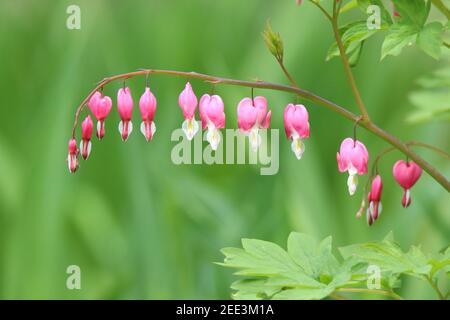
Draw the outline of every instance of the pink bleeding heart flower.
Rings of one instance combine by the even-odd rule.
[[[79,166],[79,161],[78,159],[79,151],[77,147],[77,143],[75,139],[73,138],[69,140],[68,147],[68,156],[67,160],[69,171],[72,173],[76,172]]]
[[[192,139],[199,130],[199,126],[195,119],[195,113],[198,101],[196,96],[189,82],[187,82],[184,89],[179,96],[179,105],[183,112],[185,120],[182,125],[182,128],[185,133],[188,140],[192,140]]]
[[[156,127],[153,121],[154,117],[156,111],[157,101],[155,97],[151,91],[149,87],[146,87],[144,92],[140,98],[139,105],[140,110],[142,118],[142,122],[140,128],[141,132],[145,137],[147,141],[150,141],[154,135],[156,131]]]
[[[379,215],[381,214],[382,208],[381,200],[382,188],[383,187],[381,178],[378,174],[373,180],[370,192],[368,194],[368,199],[369,205],[366,216],[367,218],[367,224],[372,225],[374,221],[378,219]]]
[[[422,173],[422,168],[413,161],[409,161],[399,160],[394,164],[393,169],[393,175],[398,184],[404,189],[404,194],[402,198],[402,204],[405,209],[410,205],[411,201],[410,189],[413,187],[420,177]]]
[[[82,131],[82,139],[80,143],[81,154],[84,160],[85,160],[89,157],[91,150],[91,140],[93,129],[93,123],[91,118],[89,114],[84,120],[81,125]]]
[[[288,139],[292,139],[291,149],[299,160],[300,160],[304,152],[305,148],[303,141],[303,139],[310,137],[310,132],[309,115],[307,109],[302,104],[296,105],[292,104],[288,104],[285,109],[284,114],[284,123],[286,135]]]
[[[133,102],[130,89],[126,87],[119,89],[117,97],[118,112],[121,119],[119,123],[119,131],[121,135],[123,141],[127,140],[133,129],[133,126],[131,120],[132,116]]]
[[[240,130],[244,133],[249,135],[250,144],[253,150],[256,151],[261,143],[261,138],[259,134],[259,129],[267,129],[270,125],[271,115],[271,111],[267,112],[267,101],[265,97],[261,96],[258,96],[253,99],[247,97],[241,100],[237,106],[238,126]]]
[[[104,137],[105,133],[105,129],[104,122],[106,118],[110,112],[112,107],[112,102],[111,98],[107,96],[103,96],[101,92],[96,91],[89,100],[88,105],[95,118],[97,119],[96,135],[100,140]]]
[[[353,195],[355,192],[357,187],[358,179],[357,175],[364,175],[367,171],[368,162],[369,156],[368,152],[364,144],[358,140],[354,140],[351,138],[345,138],[341,144],[340,148],[340,152],[337,153],[338,168],[340,172],[348,172],[349,176],[347,183],[350,195]]]
[[[210,143],[212,150],[216,150],[220,142],[220,133],[219,129],[225,128],[225,120],[224,105],[223,101],[219,95],[213,95],[205,94],[201,97],[199,105],[200,117],[202,124],[202,128],[208,130],[207,137],[207,141]]]

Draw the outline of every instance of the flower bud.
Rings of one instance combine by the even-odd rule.
[[[77,147],[77,143],[75,139],[73,137],[70,141],[69,139],[68,148],[68,155],[67,160],[69,171],[72,173],[76,172],[79,166],[79,161],[78,159],[79,151]]]
[[[266,46],[272,55],[279,61],[283,61],[284,50],[283,43],[281,37],[279,33],[275,33],[272,29],[269,22],[267,22],[266,27],[263,33],[264,43],[265,41]]]
[[[91,150],[91,140],[93,129],[93,123],[91,118],[89,114],[82,123],[82,139],[80,143],[81,154],[84,160],[87,160],[90,154]]]

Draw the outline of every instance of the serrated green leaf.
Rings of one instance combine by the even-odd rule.
[[[443,25],[439,22],[433,22],[424,26],[417,36],[417,44],[419,48],[432,57],[437,60],[440,58],[441,52],[441,47],[443,42],[442,38],[443,32]]]
[[[388,55],[398,56],[402,50],[405,46],[414,44],[416,40],[417,35],[420,29],[413,25],[407,25],[395,25],[390,28],[390,32],[386,37],[383,43],[382,47],[381,60],[385,58]]]
[[[299,285],[314,287],[320,286],[320,283],[306,274],[302,270],[281,247],[273,243],[265,241],[253,239],[242,239],[243,249],[233,248],[225,248],[221,250],[225,257],[223,265],[227,267],[240,269],[234,274],[245,276],[250,276],[254,277],[259,276],[264,277],[279,276],[292,279]]]
[[[347,258],[353,256],[358,258],[371,264],[376,265],[383,271],[388,271],[394,273],[407,273],[414,276],[418,276],[429,275],[431,268],[427,258],[418,247],[412,247],[406,254],[402,251],[398,244],[388,238],[380,242],[375,242],[352,245],[345,247],[339,249],[342,255]]]
[[[409,251],[404,252],[395,241],[391,232],[383,241],[352,245],[338,249],[346,260],[339,262],[332,253],[332,241],[330,236],[319,242],[307,235],[293,232],[289,235],[287,252],[276,244],[260,240],[246,239],[242,241],[243,249],[231,248],[226,248],[222,250],[225,256],[224,266],[240,269],[235,274],[251,277],[234,282],[230,287],[237,292],[231,296],[235,299],[322,299],[329,296],[338,289],[351,288],[365,289],[368,281],[372,281],[373,272],[368,269],[371,265],[376,265],[380,268],[381,288],[390,291],[400,286],[400,275],[405,274],[415,276],[423,280],[436,280],[437,275],[441,272],[450,273],[450,248],[432,258],[425,255],[419,247],[412,246]]]
[[[323,274],[327,274],[331,276],[339,269],[339,263],[333,255],[332,252],[332,238],[328,237],[319,243],[313,238],[304,234],[292,232],[289,236],[288,241],[288,253],[297,264],[309,275],[316,279],[317,279]]]

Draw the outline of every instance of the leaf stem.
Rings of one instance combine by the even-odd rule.
[[[332,21],[332,17],[321,4],[313,0],[310,0],[310,2],[320,9],[323,13],[328,19],[328,20]]]
[[[341,292],[360,293],[365,293],[381,295],[388,296],[396,300],[404,300],[401,296],[397,294],[393,291],[381,290],[376,290],[361,288],[340,288],[335,290],[335,292]]]
[[[282,59],[278,59],[278,58],[276,59],[285,75],[289,81],[292,86],[298,88],[298,85],[294,78],[291,75],[286,68]]]
[[[436,292],[439,297],[440,300],[446,300],[446,298],[442,293],[439,288],[436,282],[432,280],[433,279],[429,276],[426,277],[426,278],[428,282],[429,282],[432,287]]]
[[[339,10],[337,10],[336,0],[334,0],[333,12],[333,16],[331,22],[334,34],[336,41],[340,54],[341,59],[343,63],[345,72],[350,85],[357,105],[362,116],[362,122],[371,122],[365,106],[363,102],[353,74],[349,62],[344,45],[342,41],[341,36],[339,32],[338,22]]]

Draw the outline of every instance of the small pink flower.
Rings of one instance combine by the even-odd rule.
[[[127,140],[133,129],[133,126],[131,120],[132,117],[133,101],[129,87],[126,87],[119,89],[117,97],[118,112],[121,119],[119,126],[119,131],[121,135],[123,141]]]
[[[89,157],[91,150],[91,140],[93,129],[93,123],[91,118],[89,114],[84,120],[81,125],[82,131],[82,139],[80,143],[81,154],[84,160],[85,160]]]
[[[345,138],[341,144],[340,148],[340,152],[337,153],[338,168],[340,172],[349,172],[349,177],[347,183],[350,195],[352,195],[355,193],[358,181],[357,175],[364,175],[367,171],[368,160],[369,158],[368,152],[364,144],[356,140],[356,141],[351,138]]]
[[[208,129],[207,137],[207,141],[210,143],[212,150],[216,150],[220,142],[220,133],[218,129],[221,129],[225,127],[225,121],[224,104],[220,96],[214,95],[204,94],[200,100],[199,106],[200,116],[202,124],[202,129]]]
[[[371,190],[368,195],[368,198],[369,206],[367,210],[367,221],[369,225],[372,225],[374,221],[378,218],[381,213],[382,209],[381,199],[382,189],[382,182],[381,178],[378,174],[373,180],[372,183]]]
[[[402,198],[402,204],[406,209],[410,205],[411,201],[410,189],[413,187],[420,177],[422,173],[422,168],[412,161],[407,162],[403,160],[399,160],[394,164],[393,169],[393,175],[398,184],[404,189],[404,194]]]
[[[78,155],[79,155],[79,151],[77,147],[77,143],[75,139],[73,137],[70,141],[69,139],[68,148],[68,156],[67,160],[69,171],[72,173],[76,172],[79,166]]]
[[[156,111],[157,101],[155,97],[151,91],[149,87],[146,87],[144,92],[141,97],[139,102],[139,106],[142,118],[142,122],[140,128],[141,132],[145,137],[147,141],[150,141],[156,131],[156,127],[153,121],[154,117]]]
[[[288,139],[292,139],[292,143],[291,148],[295,155],[296,155],[297,159],[301,159],[305,149],[305,146],[302,139],[308,138],[310,134],[310,130],[309,117],[307,109],[302,105],[288,104],[284,112],[284,123],[286,135]]]
[[[267,101],[265,97],[261,96],[258,96],[253,99],[247,97],[241,100],[237,106],[238,122],[238,126],[241,131],[249,135],[250,145],[255,152],[261,143],[261,138],[259,134],[259,129],[267,129],[270,125],[271,115],[271,111],[267,112]]]
[[[108,115],[112,107],[112,102],[111,98],[107,96],[103,96],[99,91],[96,91],[91,97],[88,103],[88,105],[95,118],[97,119],[96,135],[100,140],[104,137],[105,131],[104,121]]]
[[[184,89],[179,96],[179,105],[183,112],[185,120],[182,125],[182,128],[185,133],[188,140],[192,140],[192,139],[199,129],[199,125],[195,120],[195,113],[197,105],[197,98],[189,82],[187,82]]]

